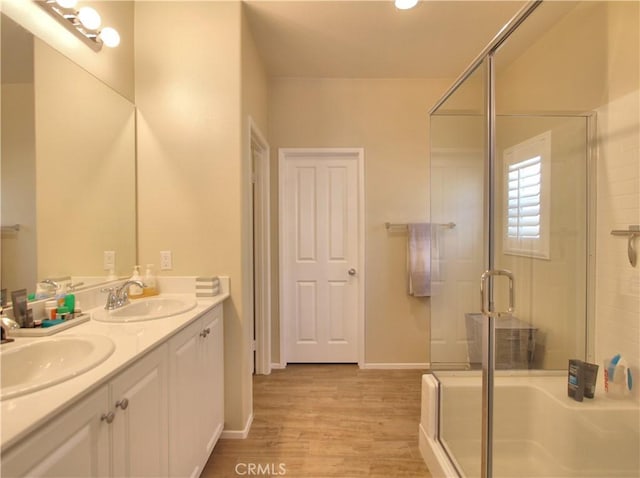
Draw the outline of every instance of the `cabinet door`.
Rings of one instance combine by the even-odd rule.
[[[1,477],[99,477],[111,475],[109,464],[109,425],[100,418],[109,411],[108,389],[105,385],[44,426],[36,433],[3,454]]]
[[[219,305],[203,317],[204,322],[203,329],[207,333],[202,343],[202,352],[201,356],[203,369],[201,381],[203,405],[201,427],[202,447],[204,447],[202,458],[206,463],[223,429],[224,415],[224,404],[223,333],[222,306]]]
[[[200,344],[203,339],[201,335],[201,320],[197,320],[169,340],[169,399],[170,403],[169,420],[169,465],[170,475],[174,477],[198,477],[201,471],[199,447],[198,443],[201,415],[200,368]]]
[[[168,377],[167,362],[167,345],[164,344],[145,356],[115,378],[111,383],[111,406],[115,413],[112,438],[113,456],[113,475],[117,477],[156,477],[168,475],[168,416],[167,381]]]

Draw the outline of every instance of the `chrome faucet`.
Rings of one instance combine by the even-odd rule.
[[[3,343],[13,342],[15,339],[9,337],[9,331],[11,330],[20,328],[17,322],[12,319],[8,317],[3,316],[0,322],[1,333],[0,336],[0,343],[5,344]]]
[[[139,280],[127,280],[119,287],[114,287],[101,289],[102,292],[108,292],[107,302],[105,306],[105,310],[113,310],[121,307],[129,303],[128,294],[129,285],[136,285],[142,288],[147,288],[146,284]]]
[[[57,290],[60,287],[58,283],[55,281],[51,279],[45,279],[40,281],[41,284],[47,284],[53,287]]]

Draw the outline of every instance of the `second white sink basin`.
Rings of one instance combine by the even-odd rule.
[[[103,336],[85,335],[87,336],[68,336],[53,338],[44,338],[2,351],[0,355],[0,400],[16,397],[55,385],[85,372],[97,366],[109,357],[115,351],[115,346],[112,340]]]
[[[121,323],[143,321],[169,317],[186,312],[196,307],[197,303],[195,299],[163,297],[154,297],[156,298],[136,299],[129,304],[117,309],[109,311],[105,310],[101,310],[93,314],[93,319],[102,322],[110,322]]]

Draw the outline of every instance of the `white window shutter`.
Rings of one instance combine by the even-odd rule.
[[[505,223],[504,252],[510,254],[549,258],[549,223],[550,179],[549,170],[551,133],[547,132],[505,150],[504,155],[505,185]]]

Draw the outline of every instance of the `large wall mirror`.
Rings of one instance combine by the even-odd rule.
[[[34,293],[37,282],[47,278],[73,277],[82,280],[105,277],[104,251],[115,251],[116,274],[125,274],[136,261],[135,105],[2,13],[1,20],[1,84],[1,157],[0,168],[1,190],[1,287],[10,290],[25,288]]]

